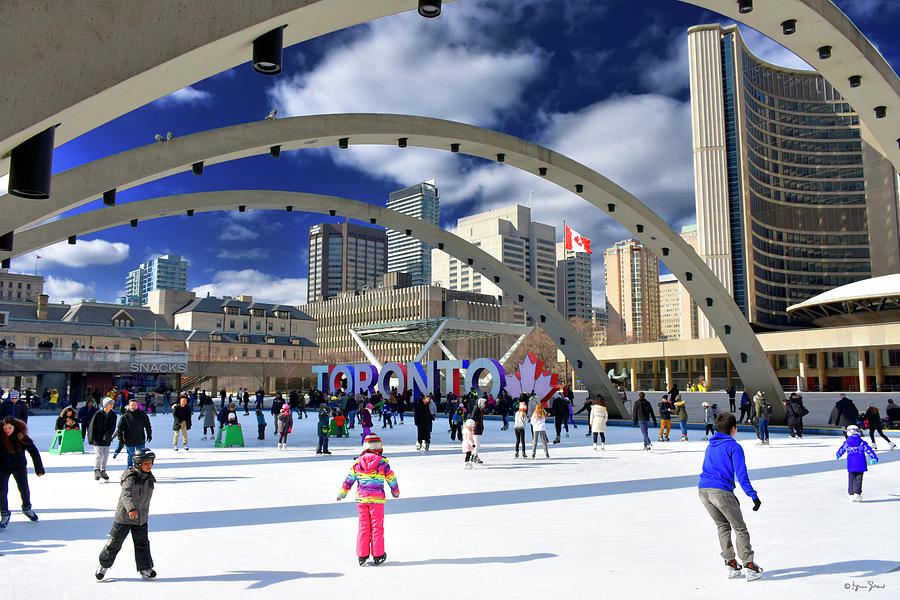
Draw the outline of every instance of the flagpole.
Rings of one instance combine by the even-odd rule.
[[[564,230],[563,253],[563,291],[562,297],[563,301],[563,316],[568,322],[568,314],[567,305],[568,301],[567,290],[568,262],[567,240],[568,238],[566,221],[563,219]],[[567,356],[565,359],[565,385],[568,385],[569,372]]]

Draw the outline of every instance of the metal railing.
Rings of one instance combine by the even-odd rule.
[[[62,361],[70,362],[79,361],[89,361],[123,363],[139,362],[144,363],[187,363],[188,352],[162,352],[134,350],[113,350],[80,348],[76,350],[68,349],[20,349],[0,348],[0,358],[5,359],[23,360]]]

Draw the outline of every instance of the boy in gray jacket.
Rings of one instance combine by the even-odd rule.
[[[129,531],[132,535],[137,569],[144,580],[153,580],[156,576],[149,546],[148,529],[149,507],[156,479],[151,471],[156,456],[150,449],[140,448],[135,451],[133,458],[133,466],[124,471],[121,477],[121,491],[113,524],[107,542],[101,552],[99,559],[100,565],[94,575],[98,581],[103,579],[107,571],[111,567]]]

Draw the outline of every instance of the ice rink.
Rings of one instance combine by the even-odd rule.
[[[34,417],[28,422],[48,472],[40,480],[30,472],[33,506],[41,521],[32,524],[21,513],[15,483],[9,493],[12,521],[0,534],[0,581],[5,597],[41,599],[272,598],[463,598],[766,598],[900,597],[900,550],[897,545],[900,455],[879,444],[881,461],[866,474],[862,504],[848,502],[845,463],[833,457],[843,438],[810,436],[798,440],[775,434],[769,448],[757,448],[751,434],[740,434],[752,480],[763,504],[755,514],[747,497],[738,491],[758,563],[767,571],[761,581],[727,580],[714,525],[697,498],[696,485],[706,443],[691,429],[691,442],[654,443],[653,452],[643,452],[638,428],[609,427],[606,452],[593,452],[582,424],[551,449],[551,460],[514,460],[512,429],[501,432],[499,422],[487,422],[482,467],[465,472],[458,443],[449,443],[445,416],[435,423],[431,452],[415,452],[412,418],[390,430],[376,427],[399,482],[401,497],[386,503],[386,565],[359,567],[355,558],[356,512],[352,495],[340,503],[334,499],[359,447],[358,433],[332,443],[333,456],[317,457],[314,452],[314,419],[296,421],[287,452],[278,452],[270,423],[265,442],[257,442],[255,419],[238,414],[245,423],[246,448],[216,449],[193,426],[191,452],[172,452],[171,415],[152,416],[157,484],[151,507],[150,539],[158,580],[144,583],[136,571],[129,539],[103,583],[92,577],[117,504],[125,453],[110,464],[111,483],[93,481],[93,453],[49,455],[52,417]]]

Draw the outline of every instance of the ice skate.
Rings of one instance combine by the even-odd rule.
[[[104,567],[101,565],[102,566],[98,566],[97,570],[95,572],[95,577],[97,581],[99,581],[103,579],[108,569]]]
[[[98,469],[94,469],[94,479],[96,480],[100,480],[100,470]]]
[[[282,443],[279,442],[277,445],[277,449],[280,450],[282,450]]]
[[[150,569],[145,569],[140,571],[141,576],[143,580],[148,581],[152,580],[158,575],[153,568],[148,568]]]
[[[766,443],[764,441],[760,440],[754,445],[758,446],[762,446]]]
[[[725,562],[727,568],[728,574],[728,579],[734,579],[740,577],[742,574],[741,569],[741,565],[734,558]]]
[[[874,442],[872,442],[871,446],[873,450],[877,450],[877,444]]]
[[[863,500],[861,494],[855,494],[852,501],[855,502],[861,503]]]
[[[430,447],[430,441],[426,441],[425,444],[424,449],[425,451],[429,451]]]
[[[514,459],[518,459],[519,458],[519,454],[518,450],[515,454]]]
[[[183,447],[185,448],[183,448],[185,452],[189,451],[189,447],[185,446]]]
[[[472,470],[473,468],[473,463],[471,462],[468,462],[464,463],[464,469],[467,470]]]
[[[747,582],[752,581],[759,579],[763,577],[763,569],[758,565],[754,562],[750,561],[752,562],[745,563],[744,566],[747,570],[746,577]]]
[[[598,446],[595,442],[593,445],[593,450],[596,451],[598,450]]]
[[[602,443],[600,448],[601,450],[605,450],[606,448],[605,443]]]
[[[105,470],[101,470],[100,472],[100,476],[104,481],[108,481],[109,479],[109,477]]]
[[[374,563],[376,566],[380,565],[385,562],[386,558],[386,553],[379,556],[377,556],[373,557]]]
[[[178,451],[178,447],[174,445],[173,444],[173,449],[176,453]]]
[[[648,444],[644,446],[644,450],[646,451],[650,451],[652,449],[652,445]]]
[[[569,437],[569,433],[567,431],[565,434],[565,437],[569,438],[567,437]]]
[[[664,436],[664,441],[667,442],[671,441],[670,440],[668,436],[666,436],[665,438]]]
[[[472,461],[479,464],[483,464],[483,462],[478,455],[474,455],[472,458]]]
[[[661,436],[662,435],[658,436],[658,442],[662,442],[663,441],[663,437]]]
[[[417,441],[416,446],[416,450],[419,451],[420,451],[422,446],[420,441]]]
[[[560,439],[559,438],[555,438],[552,443],[554,444],[558,444],[560,443]]]
[[[203,436],[202,436],[201,440],[207,440],[207,436],[205,435]]]
[[[683,442],[687,442],[689,441],[687,435],[682,435],[681,440],[679,441]]]
[[[10,514],[5,514],[1,516],[0,517],[0,528],[6,528],[9,522],[10,518]]]
[[[326,450],[322,453],[326,455],[331,455],[332,453],[330,451]]]
[[[364,566],[366,563],[368,559],[368,556],[364,557],[358,557],[358,561],[360,566]]]
[[[892,451],[896,448],[896,444],[892,442],[891,442],[889,446],[889,450]]]
[[[708,441],[709,439],[709,437],[708,436],[704,436],[703,441]]]
[[[29,508],[30,509],[23,509],[22,511],[25,516],[29,519],[34,522],[38,522],[38,517],[34,512],[33,510]]]

